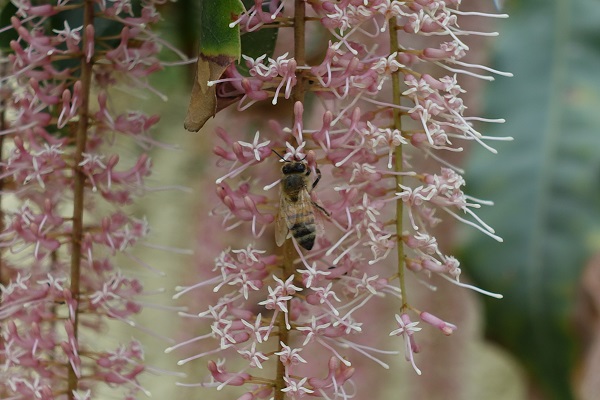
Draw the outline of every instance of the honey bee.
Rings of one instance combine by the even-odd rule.
[[[317,232],[317,225],[315,221],[315,207],[326,213],[321,207],[313,202],[309,193],[315,188],[321,177],[320,171],[317,168],[317,177],[309,189],[309,181],[310,169],[305,161],[289,161],[284,159],[285,163],[282,167],[282,172],[280,206],[276,221],[275,236],[277,245],[281,246],[285,241],[290,232],[300,245],[307,250],[311,250],[314,244]]]

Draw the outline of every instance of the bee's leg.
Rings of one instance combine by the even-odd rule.
[[[321,206],[315,202],[313,201],[312,203],[314,207],[315,207],[321,211],[322,213],[328,217],[332,216],[331,215],[328,211]],[[317,177],[313,183],[312,186],[311,191],[316,187],[318,183],[321,178],[321,172],[317,167],[316,170]]]
[[[319,169],[317,167],[316,170],[317,177],[313,183],[312,186],[311,191],[316,187],[318,183],[321,178],[321,173]]]
[[[317,203],[313,201],[312,204],[312,205],[318,209],[325,215],[328,217],[331,217],[331,214],[324,208]]]

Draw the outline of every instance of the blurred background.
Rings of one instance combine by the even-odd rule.
[[[504,294],[503,301],[440,284],[435,294],[413,283],[415,303],[460,326],[451,338],[424,328],[419,341],[423,350],[416,360],[423,373],[419,378],[401,356],[391,360],[391,370],[377,369],[368,382],[376,393],[371,399],[481,399],[504,400],[547,399],[600,399],[600,330],[597,317],[600,306],[600,130],[600,2],[596,0],[506,0],[500,12],[492,0],[463,0],[463,9],[510,13],[510,19],[495,21],[472,17],[460,19],[462,29],[500,32],[499,38],[466,38],[471,50],[467,61],[515,73],[513,78],[498,77],[493,84],[462,78],[458,82],[469,91],[464,98],[470,115],[507,119],[505,124],[478,126],[478,130],[490,136],[514,136],[514,142],[496,142],[497,156],[474,146],[453,161],[465,167],[468,194],[496,202],[478,213],[505,240],[501,245],[475,231],[448,223],[441,228],[442,244],[449,253],[457,253],[463,267],[464,279],[488,290]],[[194,256],[140,248],[139,255],[166,273],[164,277],[144,276],[149,289],[167,289],[149,301],[156,304],[186,305],[192,313],[204,310],[202,295],[171,300],[176,285],[190,285],[210,275],[210,262],[227,241],[207,215],[216,202],[212,152],[215,126],[232,127],[232,110],[223,111],[196,135],[182,129],[194,67],[172,67],[156,75],[153,84],[169,97],[166,103],[149,97],[145,111],[162,115],[156,134],[159,139],[179,147],[179,151],[153,150],[156,185],[181,185],[191,190],[158,192],[148,195],[134,212],[146,215],[153,229],[151,241],[166,246],[194,249]],[[109,329],[110,337],[135,335],[146,344],[148,364],[162,370],[187,373],[187,377],[166,375],[141,382],[159,399],[233,399],[232,392],[221,393],[211,389],[176,387],[175,382],[200,382],[206,374],[206,359],[177,367],[176,361],[191,355],[183,351],[165,355],[162,350],[169,345],[165,340],[116,324]],[[163,7],[163,37],[192,56],[196,51],[194,15],[195,0],[181,0]],[[139,322],[178,342],[207,332],[206,328],[187,321],[172,310],[148,309],[142,315]],[[246,122],[235,120],[238,128]],[[254,107],[251,112],[265,112]]]

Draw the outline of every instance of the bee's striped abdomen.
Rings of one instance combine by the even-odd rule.
[[[290,229],[294,237],[298,242],[301,246],[307,250],[311,250],[314,244],[316,236],[316,228],[313,217],[310,215],[306,221],[294,224]]]

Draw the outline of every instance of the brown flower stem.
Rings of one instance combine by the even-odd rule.
[[[405,280],[405,261],[404,246],[402,241],[403,221],[403,201],[399,198],[396,203],[396,230],[398,239],[397,250],[398,275],[400,288],[402,296],[402,302],[401,311],[403,312],[407,309],[408,305]],[[392,103],[396,105],[401,105],[401,100],[400,77],[401,71],[399,70],[391,74],[392,82]],[[390,20],[390,54],[399,51],[398,34],[396,28],[397,22],[395,18]],[[403,158],[402,145],[398,145],[395,150],[395,172],[403,172]],[[394,129],[401,130],[402,126],[401,119],[401,112],[396,108],[392,108],[393,118],[393,123]],[[395,175],[396,181],[396,190],[403,182],[403,175]]]
[[[298,66],[303,66],[306,64],[305,39],[305,23],[306,5],[305,0],[295,0],[294,19],[294,58]],[[292,98],[294,105],[297,101],[304,102],[305,88],[304,70],[297,70],[296,73],[297,83],[294,88],[292,95]]]
[[[0,98],[0,130],[4,131],[7,127],[6,118],[6,102],[4,98]],[[4,216],[2,206],[2,194],[4,190],[4,179],[0,179],[0,231],[4,231]],[[8,280],[4,275],[4,261],[2,252],[0,250],[0,285],[6,285]],[[1,160],[4,147],[4,141],[5,135],[0,135],[0,160]],[[0,77],[5,78],[7,65],[3,64],[0,68]],[[0,336],[0,344],[2,340]]]
[[[82,102],[78,114],[79,119],[75,139],[75,148],[73,172],[74,184],[74,198],[71,243],[71,274],[70,291],[76,303],[73,320],[75,341],[78,339],[80,285],[83,227],[85,175],[80,167],[86,147],[87,135],[89,124],[89,100],[91,88],[93,60],[87,61],[85,54],[81,54],[81,63]],[[94,19],[94,0],[85,0],[83,12],[84,16],[84,29],[89,25],[93,25]],[[74,399],[73,391],[77,390],[79,379],[69,363],[68,380],[68,396],[70,400]],[[84,39],[82,49],[87,47],[87,35],[82,35]]]
[[[4,130],[7,129],[6,118],[6,102],[4,98],[0,98],[0,130]],[[4,190],[4,179],[0,179],[0,232],[4,230],[4,215],[2,207],[2,194]],[[3,252],[0,250],[0,285],[6,286],[8,282],[8,277],[3,275],[5,268],[4,263]],[[5,135],[0,135],[0,160],[2,160],[2,154],[4,146],[4,139]],[[3,64],[0,71],[0,77],[4,79],[6,68],[6,64]],[[4,339],[0,335],[0,349],[4,348]],[[6,359],[4,355],[0,355],[0,364],[4,364]],[[5,393],[0,389],[0,398],[4,398]]]
[[[284,278],[294,274],[294,270],[293,261],[296,255],[292,240],[288,239],[284,242],[283,249],[284,256],[283,269]],[[284,400],[286,394],[282,391],[286,386],[284,379],[285,375],[285,366],[278,358],[274,391],[274,400]],[[283,345],[288,345],[289,341],[289,331],[285,322],[285,314],[280,311],[277,321],[279,342],[278,347],[279,352],[283,350]],[[287,301],[287,307],[290,311],[290,301]]]
[[[306,5],[305,0],[295,0],[294,17],[294,57],[298,66],[303,66],[306,64],[305,53],[305,29]],[[296,257],[296,252],[293,244],[292,239],[287,239],[284,244],[283,249],[283,267],[284,281],[290,276],[295,273],[293,262]],[[286,386],[284,379],[285,375],[285,366],[278,358],[277,365],[277,375],[275,380],[274,395],[274,400],[284,400],[286,394],[282,391]],[[302,70],[296,70],[296,76],[297,82],[293,90],[292,96],[293,104],[299,101],[303,103],[305,94],[305,80]],[[277,318],[279,341],[278,348],[280,352],[283,348],[283,345],[288,345],[289,341],[289,330],[286,325],[285,320],[285,315],[282,311]],[[287,309],[290,310],[291,302],[287,301]],[[292,125],[295,117],[292,114]]]

